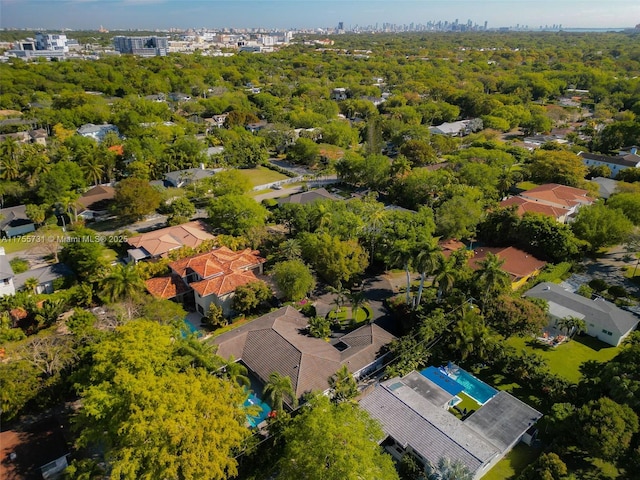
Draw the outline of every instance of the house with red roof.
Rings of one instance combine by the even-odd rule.
[[[537,275],[546,264],[546,262],[537,258],[530,254],[514,247],[479,247],[473,250],[473,256],[469,259],[468,264],[473,270],[477,270],[481,268],[481,262],[486,259],[488,253],[492,253],[505,262],[501,266],[502,270],[509,274],[511,282],[512,289],[516,290],[519,288],[531,278]]]
[[[519,195],[505,199],[500,204],[501,207],[517,206],[517,212],[521,215],[527,212],[534,212],[554,217],[558,221],[562,223],[567,223],[574,217],[580,207],[584,205],[589,205],[593,203],[595,199],[589,196],[589,192],[586,190],[558,184],[544,184],[529,190],[521,192]]]
[[[259,252],[249,249],[235,252],[226,247],[221,247],[209,252],[181,259],[170,263],[171,274],[167,276],[152,278],[145,282],[147,289],[152,295],[162,298],[178,301],[193,301],[196,309],[201,315],[206,315],[210,305],[214,303],[222,308],[225,315],[231,313],[231,304],[236,288],[259,280],[257,276],[263,273],[263,264],[267,260],[259,256]]]

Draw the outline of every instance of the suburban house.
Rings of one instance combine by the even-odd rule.
[[[26,205],[19,205],[17,206],[0,209],[0,230],[2,238],[10,238],[23,235],[35,231],[35,225],[33,221],[26,216]]]
[[[579,152],[578,154],[582,159],[584,165],[590,167],[607,166],[611,171],[610,178],[615,178],[619,172],[628,168],[636,168],[640,167],[640,155],[637,155],[637,150],[633,153],[623,151],[615,156],[598,154],[586,152]]]
[[[343,101],[347,99],[348,98],[347,89],[343,87],[338,87],[340,88],[334,88],[331,93],[330,96],[331,100],[339,101]]]
[[[618,185],[618,181],[610,178],[601,177],[597,177],[590,180],[597,184],[599,189],[599,193],[600,197],[606,200],[610,198],[617,191]]]
[[[167,257],[171,251],[184,247],[189,247],[196,248],[206,241],[214,240],[216,238],[212,234],[208,233],[206,225],[201,221],[194,221],[183,224],[164,228],[146,233],[133,237],[129,237],[127,241],[131,248],[127,251],[129,260],[136,262],[142,260],[156,258]]]
[[[262,130],[267,127],[268,123],[266,120],[260,120],[262,121],[247,124],[245,128],[250,132],[254,134]]]
[[[212,131],[210,130],[213,129],[223,128],[225,122],[228,114],[223,114],[219,115],[214,115],[210,118],[204,118],[204,121],[207,125],[208,131]]]
[[[568,291],[556,284],[548,282],[544,282],[537,285],[524,294],[529,297],[540,298],[548,302],[549,308],[550,326],[556,326],[559,320],[566,317],[576,317],[585,321],[587,330],[585,333],[613,346],[618,346],[626,336],[634,330],[640,320],[637,316],[616,306],[612,303],[598,297],[590,299]]]
[[[0,296],[9,295],[15,295],[15,288],[14,284],[13,279],[15,275],[7,257],[5,253],[4,247],[0,247]]]
[[[560,144],[566,144],[569,142],[561,136],[555,135],[532,135],[534,136],[525,137],[523,140],[526,148],[532,150],[541,146],[547,143],[552,142]]]
[[[77,201],[80,208],[78,210],[78,216],[86,220],[93,220],[109,214],[108,209],[109,205],[115,196],[115,190],[113,187],[106,185],[98,185],[91,188],[82,195]]]
[[[477,270],[481,267],[480,263],[487,258],[488,253],[492,253],[505,262],[501,266],[502,270],[509,274],[511,282],[512,289],[516,290],[526,283],[531,278],[537,276],[546,264],[546,262],[539,259],[528,253],[514,247],[480,247],[473,250],[473,256],[469,259],[468,264],[473,270]]]
[[[18,291],[26,289],[26,281],[31,278],[35,278],[38,282],[35,288],[35,293],[40,294],[44,293],[49,294],[54,292],[54,281],[62,278],[69,277],[74,275],[73,271],[63,263],[58,263],[41,267],[29,270],[19,274],[16,274],[13,280],[14,284],[14,288]]]
[[[99,143],[103,140],[107,133],[113,132],[119,135],[118,129],[115,125],[109,124],[96,125],[91,123],[81,126],[77,131],[78,134],[84,137],[91,138]]]
[[[409,453],[424,465],[437,463],[442,458],[460,462],[472,473],[475,480],[481,478],[519,442],[531,443],[536,435],[535,424],[542,414],[505,391],[498,391],[456,366],[450,364],[446,367],[430,367],[420,372],[412,372],[401,378],[396,377],[377,385],[360,399],[360,406],[379,422],[386,435],[381,444],[398,462],[404,454]],[[467,405],[464,410],[458,405]]]
[[[245,365],[263,384],[267,382],[271,373],[276,372],[290,378],[295,395],[299,398],[307,392],[326,392],[329,388],[328,379],[344,365],[357,378],[378,368],[384,362],[381,349],[396,338],[375,324],[367,324],[331,342],[309,336],[305,333],[309,320],[293,307],[286,306],[263,316],[249,323],[216,337],[212,342],[218,346],[217,354],[225,358],[233,357]]]
[[[523,191],[516,196],[503,200],[500,204],[501,207],[508,207],[514,205],[518,206],[518,213],[523,214],[529,211],[543,214],[554,217],[559,222],[566,223],[572,219],[582,205],[591,205],[595,200],[587,195],[590,193],[586,190],[558,184],[544,184],[529,190]]]
[[[562,208],[549,205],[528,200],[520,196],[512,196],[500,202],[500,207],[506,208],[516,206],[516,212],[519,216],[523,216],[526,212],[536,213],[555,218],[556,221],[560,223],[566,223],[568,219],[569,210]]]
[[[192,168],[169,172],[165,176],[165,183],[171,187],[180,188],[195,182],[211,177],[222,169],[206,169],[203,164],[198,168]]]
[[[277,200],[279,206],[287,203],[302,204],[307,204],[322,200],[340,200],[341,198],[328,192],[324,187],[312,190],[293,194],[287,197],[284,197]]]
[[[453,136],[465,136],[483,129],[483,123],[481,119],[471,119],[469,120],[464,120],[453,122],[445,122],[440,125],[428,127],[431,134],[435,134]]]
[[[214,303],[222,308],[225,315],[230,314],[232,301],[236,287],[260,280],[256,275],[262,274],[265,259],[259,256],[257,251],[246,249],[239,252],[235,252],[226,247],[220,247],[209,252],[189,257],[175,261],[169,264],[171,275],[146,280],[146,286],[150,293],[158,297],[180,301],[193,302],[197,311],[202,315],[207,315],[210,304]]]

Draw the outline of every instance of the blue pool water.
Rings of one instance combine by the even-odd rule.
[[[464,370],[457,367],[450,371],[448,375],[464,388],[465,393],[480,403],[481,405],[485,403],[498,393],[496,390],[480,380],[476,378]]]
[[[267,404],[263,402],[253,393],[251,393],[244,403],[245,407],[256,405],[262,409],[257,415],[247,415],[247,419],[251,427],[257,427],[260,423],[266,419],[271,411],[271,408]]]
[[[199,330],[185,318],[184,320],[183,318],[183,325],[181,328],[183,338],[185,338],[190,334],[194,334],[198,337],[202,336],[202,332]]]
[[[422,376],[426,377],[428,379],[450,394],[452,395],[456,395],[465,389],[465,388],[438,368],[434,366],[430,366],[420,372]]]

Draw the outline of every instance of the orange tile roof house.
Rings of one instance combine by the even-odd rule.
[[[308,391],[325,391],[329,388],[328,379],[344,364],[357,378],[377,368],[383,361],[380,351],[385,345],[394,340],[394,336],[375,324],[365,325],[331,342],[309,336],[304,333],[308,323],[307,318],[292,307],[287,306],[263,316],[245,325],[216,337],[213,341],[218,347],[217,354],[227,358],[231,356],[240,361],[265,384],[271,373],[276,372],[291,379],[292,386],[298,398]]]
[[[589,192],[585,190],[558,184],[544,184],[529,190],[521,192],[518,196],[509,198],[501,202],[500,206],[507,207],[513,205],[518,205],[518,213],[523,214],[528,211],[540,213],[554,217],[560,222],[565,223],[570,220],[580,207],[584,205],[589,205],[593,203],[595,199],[588,196]]]
[[[512,288],[515,290],[524,284],[530,278],[537,275],[547,263],[525,252],[514,247],[479,247],[474,250],[474,256],[469,259],[469,265],[472,269],[477,270],[481,268],[480,262],[486,258],[488,253],[492,253],[504,261],[501,267],[502,270],[509,274],[511,280]]]
[[[231,303],[235,290],[239,286],[258,281],[256,274],[262,274],[265,259],[259,256],[259,252],[248,249],[239,252],[235,252],[226,247],[221,247],[209,252],[178,260],[169,264],[172,275],[149,279],[145,283],[149,292],[156,296],[167,299],[185,300],[187,296],[193,295],[193,301],[198,312],[203,315],[207,314],[209,307],[212,302],[221,307],[225,315],[231,313]]]
[[[195,248],[199,246],[205,241],[212,240],[216,238],[207,231],[206,225],[200,221],[193,221],[183,224],[165,228],[145,233],[141,235],[129,238],[128,243],[132,248],[128,250],[129,259],[135,262],[146,259],[166,257],[170,251],[178,249],[185,246]]]

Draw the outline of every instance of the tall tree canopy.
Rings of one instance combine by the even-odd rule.
[[[377,442],[384,435],[380,427],[365,411],[350,403],[333,404],[326,396],[320,395],[312,400],[302,413],[293,419],[283,432],[285,446],[285,450],[279,464],[280,468],[278,479],[287,480],[355,480],[363,479],[372,480],[391,480],[398,479],[391,457],[382,451]]]
[[[109,337],[95,347],[87,384],[81,387],[82,406],[76,419],[76,424],[80,429],[77,446],[102,445],[106,450],[106,456],[111,469],[111,478],[134,478],[225,479],[237,473],[233,452],[241,447],[249,432],[245,426],[246,418],[242,409],[245,393],[237,384],[217,377],[200,368],[182,367],[193,362],[181,362],[180,350],[182,342],[171,327],[144,320],[135,320],[119,328]]]

